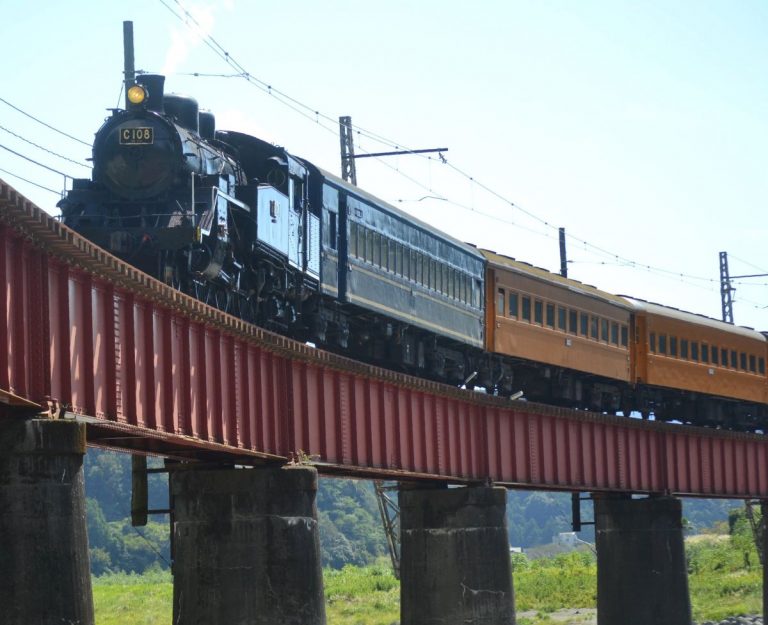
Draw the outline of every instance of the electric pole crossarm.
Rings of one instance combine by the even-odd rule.
[[[341,160],[341,176],[343,180],[351,183],[357,185],[356,171],[355,166],[355,159],[362,158],[416,154],[437,152],[441,161],[446,162],[441,153],[448,151],[448,148],[442,148],[392,151],[356,155],[354,152],[354,143],[353,139],[351,117],[347,116],[339,117]]]
[[[372,153],[353,155],[350,157],[355,159],[373,157],[415,154],[439,152],[440,153],[448,151],[448,148],[435,148],[433,149],[428,149],[408,150],[384,152]]]

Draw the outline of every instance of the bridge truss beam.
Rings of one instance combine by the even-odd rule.
[[[121,449],[158,453],[182,459],[224,459],[241,463],[279,463],[312,457],[320,472],[405,481],[432,480],[455,483],[493,483],[512,486],[595,492],[642,492],[714,497],[768,498],[768,437],[749,434],[671,425],[536,405],[460,390],[355,362],[259,329],[171,289],[104,252],[59,223],[0,181],[0,402],[1,406],[27,407],[32,412],[88,421],[89,443]]]

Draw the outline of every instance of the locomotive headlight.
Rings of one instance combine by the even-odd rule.
[[[145,102],[147,98],[147,93],[146,89],[142,85],[134,84],[128,89],[127,96],[130,103],[134,105],[139,105]]]

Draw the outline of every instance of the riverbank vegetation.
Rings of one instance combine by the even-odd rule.
[[[761,568],[748,525],[742,516],[733,514],[730,524],[723,524],[713,533],[688,538],[686,546],[690,593],[695,621],[720,620],[729,615],[759,613],[761,609]],[[547,558],[529,559],[523,554],[513,554],[514,579],[517,612],[527,614],[518,618],[519,625],[544,625],[555,622],[550,618],[553,613],[564,608],[594,608],[596,600],[596,564],[594,554],[588,549]],[[340,569],[326,569],[324,576],[327,616],[329,625],[390,625],[399,621],[399,584],[384,558],[375,564],[363,567],[348,565]],[[168,571],[154,570],[141,575],[109,574],[94,578],[94,595],[97,625],[170,625],[172,618],[172,580]]]

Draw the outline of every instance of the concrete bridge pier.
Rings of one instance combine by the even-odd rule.
[[[53,623],[65,623],[73,625],[94,625],[86,521],[84,483],[82,465],[86,448],[85,425],[72,421],[4,418],[0,422],[0,621],[5,625],[49,625]]]
[[[308,467],[283,468],[229,469],[214,470],[178,469],[170,474],[170,485],[173,510],[174,574],[173,623],[177,625],[208,625],[212,623],[236,623],[240,625],[326,625],[316,506],[317,471]]]
[[[506,491],[502,488],[468,487],[464,488],[410,490],[401,488],[399,495],[401,534],[401,625],[515,625],[513,589],[506,518]]]
[[[682,527],[682,505],[679,499],[671,497],[655,497],[632,499],[628,495],[619,497],[596,495],[594,503],[596,530],[597,568],[597,601],[598,625],[691,625],[691,615]]]

